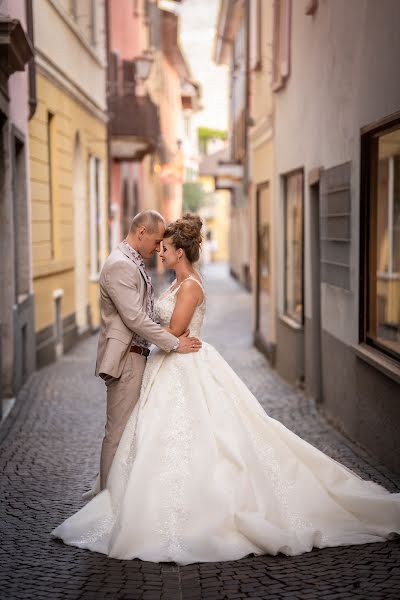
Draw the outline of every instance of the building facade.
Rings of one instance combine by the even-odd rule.
[[[216,30],[216,35],[214,51],[214,59],[217,64],[226,64],[229,68],[229,79],[230,91],[228,144],[229,150],[229,159],[232,169],[232,174],[226,187],[231,193],[230,229],[229,238],[229,261],[231,274],[245,285],[249,290],[252,286],[251,273],[252,253],[252,244],[250,236],[251,228],[251,202],[249,196],[249,187],[250,183],[249,174],[248,129],[250,105],[249,101],[250,79],[249,54],[250,34],[250,4],[245,0],[221,0]]]
[[[392,469],[399,469],[400,383],[400,89],[395,75],[400,57],[400,42],[396,26],[400,19],[400,5],[397,1],[347,3],[343,0],[319,2],[276,2],[273,75],[275,94],[275,181],[279,210],[277,221],[278,289],[277,354],[276,367],[291,382],[303,382],[306,392],[318,399],[325,414],[347,434],[370,450]]]
[[[156,208],[147,199],[144,188],[146,171],[145,158],[156,151],[160,135],[159,113],[157,105],[152,101],[144,86],[153,62],[149,52],[149,23],[148,4],[143,0],[137,1],[133,7],[131,0],[123,0],[118,3],[108,0],[109,59],[108,80],[109,133],[110,137],[111,183],[111,248],[115,247],[128,232],[131,220],[136,213],[145,208]]]
[[[248,46],[249,90],[248,150],[249,154],[249,186],[248,190],[250,213],[249,227],[250,231],[250,270],[253,298],[253,327],[255,344],[267,355],[272,364],[275,364],[276,348],[276,296],[277,276],[275,227],[276,203],[274,169],[274,95],[271,83],[271,73],[273,38],[273,3],[254,0],[248,4],[250,41]]]
[[[29,172],[28,158],[29,154],[28,121],[34,110],[34,90],[30,84],[30,62],[34,56],[31,40],[32,25],[31,14],[31,3],[20,0],[11,2],[2,2],[0,6],[0,203],[0,336],[0,421],[12,404],[12,400],[35,366],[34,315],[34,297],[32,283]]]
[[[253,326],[255,343],[274,364],[276,352],[276,274],[275,229],[274,224],[276,208],[274,188],[274,164],[273,141],[274,95],[271,83],[271,73],[273,38],[273,3],[260,0],[228,0],[220,2],[214,57],[217,63],[229,64],[230,70],[230,92],[229,159],[235,172],[226,184],[231,193],[231,205],[229,259],[231,273],[253,293]]]
[[[128,0],[119,2],[108,1],[110,43],[109,93],[108,102],[110,115],[111,163],[111,193],[112,247],[126,235],[132,218],[140,210],[152,208],[160,211],[168,221],[178,218],[182,211],[182,186],[186,173],[196,169],[195,158],[190,140],[194,137],[191,128],[191,114],[198,108],[200,92],[198,85],[193,82],[189,68],[179,45],[179,17],[174,11],[161,9],[157,0],[138,0],[134,5]]]
[[[35,322],[38,366],[48,363],[71,347],[78,336],[97,327],[99,322],[98,278],[102,263],[108,252],[108,155],[107,138],[105,0],[85,0],[78,2],[71,0],[38,0],[33,7],[37,101],[37,110],[29,126],[30,149],[30,177],[32,200],[32,229],[33,275],[35,298]]]
[[[400,57],[400,43],[396,28],[400,18],[400,4],[395,1],[349,3],[342,0],[276,0],[272,3],[221,1],[217,31],[216,58],[231,63],[231,156],[238,158],[238,140],[247,138],[248,158],[244,157],[243,203],[246,189],[251,218],[237,220],[241,235],[233,228],[232,235],[240,249],[246,236],[252,239],[250,269],[255,305],[255,341],[287,381],[304,388],[331,422],[394,470],[399,469],[400,379],[400,88],[395,74]],[[239,110],[236,98],[242,64],[248,64],[246,108]],[[243,58],[239,43],[242,20],[247,21],[248,40]],[[238,136],[238,114],[245,114],[246,135]],[[231,248],[232,271],[242,280],[239,263]],[[235,223],[235,201],[233,196],[232,222]]]

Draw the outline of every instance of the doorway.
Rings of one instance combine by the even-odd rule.
[[[271,321],[272,317],[271,310],[271,222],[270,189],[269,182],[267,181],[257,185],[256,192],[256,309],[255,332],[254,340],[255,344],[269,359],[273,359],[270,351],[273,346],[271,337],[272,333],[271,326]]]

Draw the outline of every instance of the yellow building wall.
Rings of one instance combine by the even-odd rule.
[[[197,179],[206,193],[213,193],[215,196],[215,206],[212,207],[212,218],[207,218],[207,227],[212,233],[212,238],[217,244],[217,249],[211,253],[211,260],[214,262],[227,262],[229,259],[229,240],[230,218],[230,192],[227,190],[215,190],[215,186],[214,177],[208,176],[201,176]]]
[[[29,125],[30,147],[30,168],[32,203],[32,239],[34,288],[36,300],[35,305],[35,327],[37,332],[54,323],[54,308],[53,291],[61,287],[64,291],[61,307],[62,318],[75,312],[74,206],[73,182],[74,170],[73,166],[76,134],[80,136],[86,195],[86,205],[87,209],[86,222],[89,229],[88,164],[90,155],[95,155],[101,162],[105,175],[103,189],[107,190],[107,163],[106,126],[101,120],[59,87],[55,85],[43,73],[37,72],[37,110]],[[86,252],[88,296],[94,325],[99,324],[99,301],[98,282],[89,280],[89,230],[86,234],[87,245]],[[52,142],[51,156],[53,177],[50,183],[48,113],[54,115],[50,123]],[[101,226],[107,239],[108,220],[104,218]],[[103,214],[107,214],[106,194],[104,194]],[[105,258],[105,248],[101,259]],[[53,248],[51,241],[53,235]]]
[[[214,238],[217,243],[217,247],[216,251],[212,253],[213,260],[218,261],[227,262],[229,258],[228,235],[229,237],[230,209],[230,192],[226,190],[217,190],[215,193],[217,198],[217,202],[215,210],[215,233]]]

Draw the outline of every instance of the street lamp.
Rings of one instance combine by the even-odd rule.
[[[136,74],[137,78],[143,82],[148,78],[151,70],[152,65],[154,61],[153,56],[143,55],[134,59],[136,70]]]
[[[134,59],[135,67],[136,96],[144,96],[145,94],[144,83],[148,78],[150,74],[152,65],[155,59],[150,55],[144,54]]]

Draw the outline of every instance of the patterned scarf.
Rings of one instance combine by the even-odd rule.
[[[145,276],[147,292],[146,297],[146,312],[150,319],[155,320],[154,311],[154,289],[152,284],[151,279],[146,270],[144,261],[142,256],[133,248],[130,245],[125,239],[123,242],[126,247],[129,251],[131,255],[133,261],[141,270]],[[134,334],[133,338],[132,343],[139,346],[147,348],[151,345],[147,340],[136,334]]]

